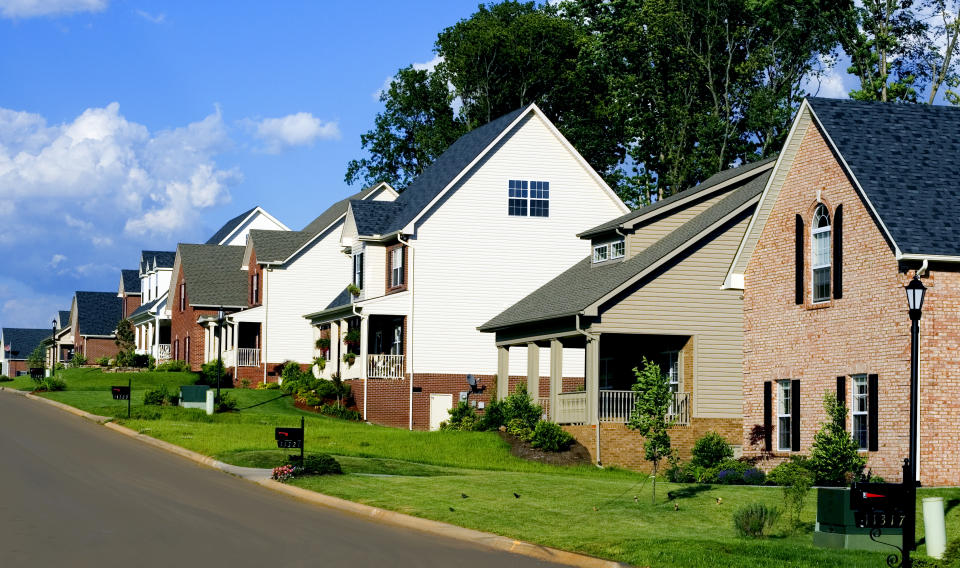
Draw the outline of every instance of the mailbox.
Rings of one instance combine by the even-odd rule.
[[[303,428],[289,428],[277,427],[275,430],[275,437],[278,448],[303,448],[304,432]]]
[[[130,400],[130,386],[112,386],[111,388],[112,396],[114,400]]]
[[[850,495],[850,506],[854,514],[856,526],[862,528],[898,529],[902,527],[906,518],[908,502],[907,487],[902,484],[880,483],[855,483],[851,486]]]

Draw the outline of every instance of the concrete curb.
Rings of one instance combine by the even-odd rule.
[[[628,567],[629,565],[572,552],[556,549],[485,532],[387,510],[330,496],[272,480],[266,470],[233,466],[168,442],[145,435],[124,426],[110,422],[110,418],[94,415],[62,403],[20,391],[0,388],[1,391],[14,393],[29,399],[39,401],[100,424],[118,433],[197,463],[252,482],[303,501],[354,515],[382,523],[476,544],[490,548],[555,563],[584,568],[613,568]]]

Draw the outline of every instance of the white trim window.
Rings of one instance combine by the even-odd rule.
[[[543,181],[530,181],[530,217],[549,217],[549,182]]]
[[[360,252],[353,255],[353,284],[358,288],[362,290],[363,289],[364,253]]]
[[[528,196],[528,182],[523,180],[509,180],[508,185],[508,216],[527,216]]]
[[[792,407],[792,385],[791,380],[777,380],[777,449],[780,451],[792,451],[792,415],[791,411]]]
[[[611,258],[614,259],[621,258],[625,256],[625,243],[621,238],[621,240],[610,243],[611,254]]]
[[[549,217],[549,181],[508,180],[508,216]]]
[[[812,286],[813,302],[824,302],[830,300],[831,294],[831,284],[830,280],[831,272],[831,228],[828,210],[825,205],[819,204],[815,210],[812,228]]]
[[[868,377],[864,374],[852,376],[852,403],[851,407],[852,423],[852,436],[854,440],[858,445],[858,449],[864,451],[868,450],[869,433],[868,424],[869,399],[868,392]]]
[[[601,245],[597,245],[593,247],[593,258],[592,262],[595,263],[603,262],[608,260],[608,245],[605,243]]]
[[[403,264],[404,254],[403,246],[399,246],[391,250],[391,287],[396,287],[404,285],[404,268]]]

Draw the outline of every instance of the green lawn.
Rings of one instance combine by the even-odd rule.
[[[757,502],[776,507],[783,504],[779,488],[658,484],[658,503],[650,504],[650,483],[641,475],[624,470],[550,466],[511,457],[508,446],[495,433],[433,432],[408,431],[334,419],[297,410],[279,391],[229,390],[242,410],[208,417],[200,410],[142,406],[143,391],[157,384],[175,385],[192,383],[196,375],[173,373],[130,374],[134,378],[133,419],[126,420],[126,403],[110,399],[109,385],[124,384],[128,375],[104,374],[95,369],[67,372],[68,390],[42,395],[100,414],[117,417],[117,421],[143,433],[165,440],[233,464],[265,468],[280,465],[293,450],[277,450],[273,436],[274,426],[297,426],[302,415],[306,420],[307,453],[331,453],[341,462],[345,475],[294,479],[298,486],[363,503],[538,543],[645,566],[882,566],[884,554],[825,550],[811,546],[817,496],[811,491],[804,513],[804,527],[793,533],[778,525],[768,539],[747,540],[736,537],[731,518],[736,507]],[[921,496],[942,495],[948,507],[948,539],[960,536],[960,490],[921,490]]]

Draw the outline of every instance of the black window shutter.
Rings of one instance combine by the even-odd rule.
[[[842,222],[842,204],[837,206],[834,216],[833,231],[833,298],[838,299],[842,298],[842,231],[843,227]]]
[[[846,376],[839,376],[836,378],[837,384],[837,398],[840,404],[845,405],[846,403]],[[844,430],[846,425],[844,424]]]
[[[791,400],[792,404],[791,415],[791,435],[792,451],[800,451],[800,380],[793,380],[791,386]]]
[[[769,452],[772,451],[772,381],[764,381],[763,397],[764,443],[765,451]]]
[[[795,279],[795,303],[799,305],[804,303],[804,242],[804,222],[802,216],[797,213],[796,218],[795,253],[795,266],[796,270]]]
[[[868,451],[878,451],[879,447],[878,438],[879,429],[878,426],[878,374],[870,374],[868,377]]]

